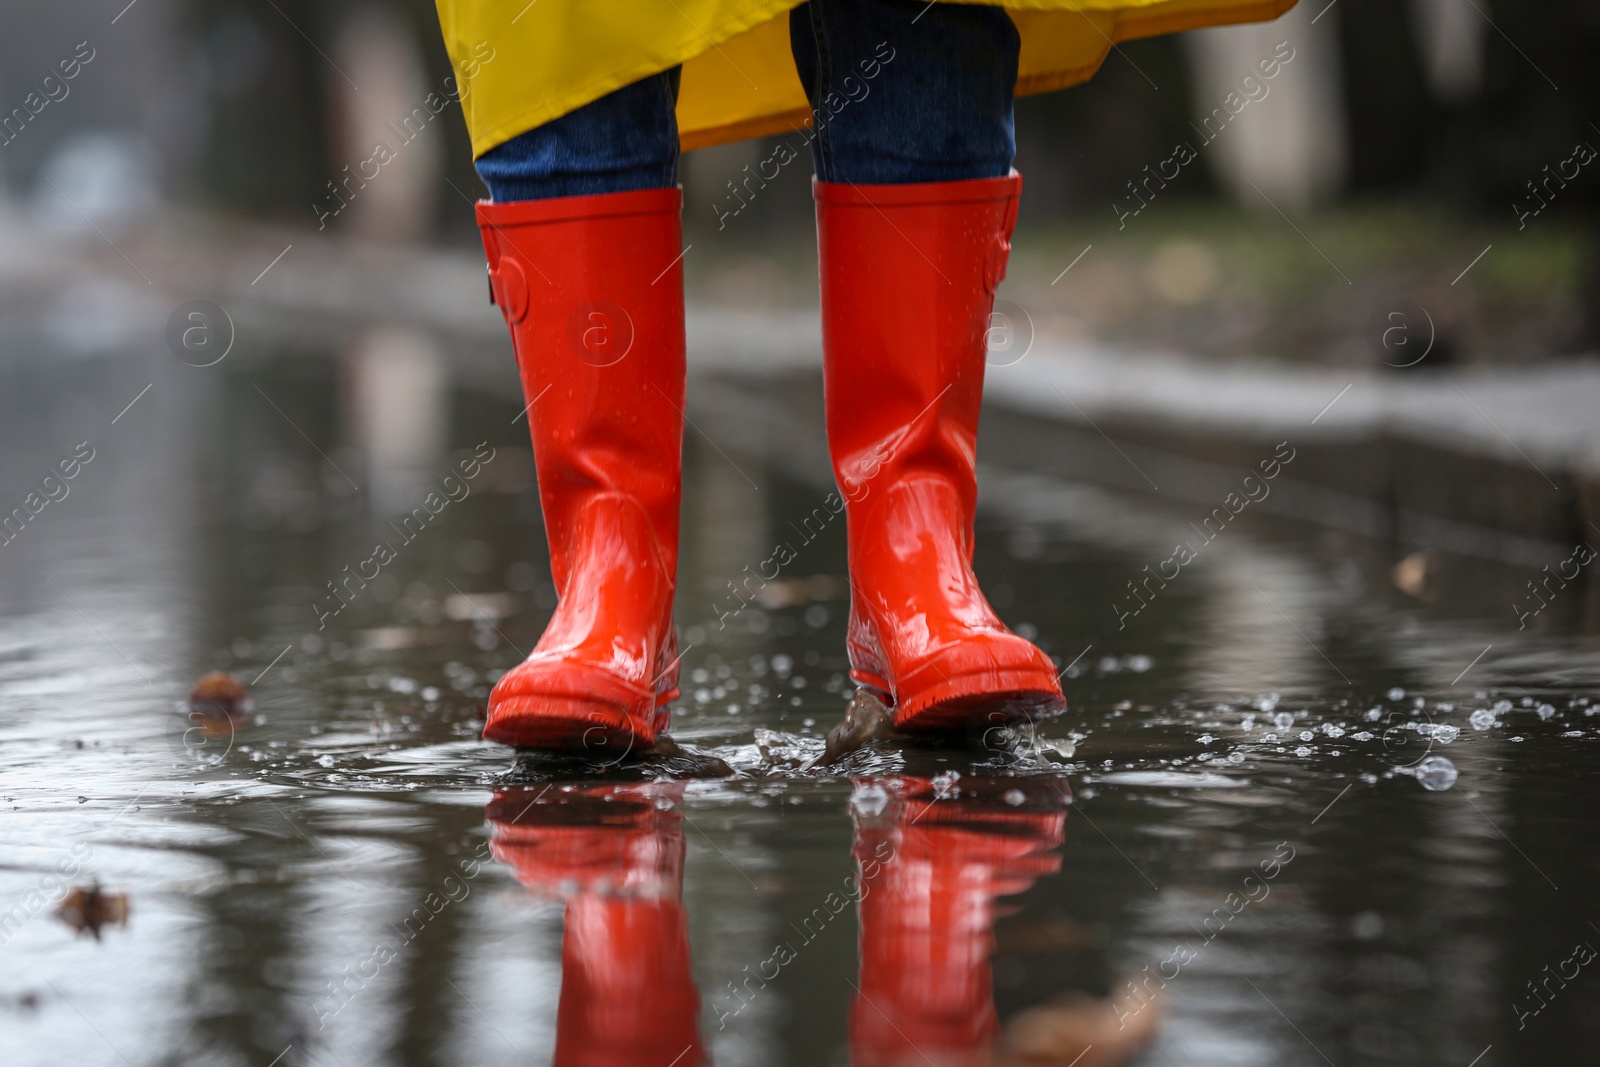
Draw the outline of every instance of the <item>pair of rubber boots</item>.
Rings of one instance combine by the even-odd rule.
[[[530,657],[501,678],[491,694],[485,738],[515,746],[611,752],[649,748],[667,725],[668,705],[678,694],[678,650],[672,614],[678,552],[685,372],[680,190],[674,188],[478,206],[493,298],[510,326],[526,401],[558,607]],[[846,511],[852,605],[847,639],[853,679],[883,700],[901,730],[953,729],[1055,715],[1065,707],[1054,664],[1039,648],[1006,629],[985,599],[971,569],[976,492],[975,447],[993,294],[1005,271],[1022,179],[1015,172],[1004,178],[903,185],[815,184],[819,239],[827,433],[834,472]]]

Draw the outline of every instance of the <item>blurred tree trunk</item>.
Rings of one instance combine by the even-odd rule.
[[[1185,36],[1193,72],[1194,118],[1190,128],[1211,171],[1242,205],[1270,211],[1263,197],[1276,206],[1300,211],[1338,194],[1346,184],[1350,122],[1341,88],[1344,76],[1339,25],[1342,5],[1300,4],[1275,21],[1201,30]],[[1224,127],[1220,118],[1227,100],[1252,93],[1266,93],[1243,109]],[[1283,60],[1275,77],[1264,78],[1259,64],[1276,56]]]
[[[1435,138],[1436,112],[1424,66],[1425,56],[1411,19],[1412,7],[1390,0],[1342,0],[1339,26],[1343,55],[1345,105],[1349,120],[1348,188],[1355,194],[1413,188],[1425,176]]]

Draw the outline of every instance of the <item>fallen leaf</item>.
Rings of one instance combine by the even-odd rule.
[[[99,941],[101,926],[113,924],[126,928],[130,906],[127,895],[103,890],[96,883],[89,886],[78,886],[71,889],[56,910],[56,916],[80,934],[87,931]]]
[[[224,671],[215,671],[202,676],[196,683],[189,696],[190,711],[199,716],[225,715],[231,717],[243,716],[252,709],[252,701],[244,685],[231,673]]]
[[[1427,580],[1430,572],[1438,569],[1432,550],[1420,550],[1405,557],[1393,566],[1392,579],[1396,587],[1413,598],[1431,600],[1433,591],[1428,588]]]

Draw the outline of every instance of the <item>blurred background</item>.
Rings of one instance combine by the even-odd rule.
[[[1440,329],[1432,361],[1525,362],[1594,350],[1599,329],[1593,168],[1572,165],[1544,190],[1580,142],[1595,142],[1599,91],[1592,61],[1600,13],[1578,0],[1535,5],[1516,0],[1342,0],[1327,6],[1307,1],[1280,24],[1194,33],[1123,44],[1090,83],[1018,104],[1019,167],[1027,177],[1022,247],[1049,260],[1095,242],[1098,254],[1040,303],[1047,331],[1211,355],[1358,365],[1375,361],[1363,332],[1370,314],[1396,293],[1424,304]],[[449,75],[431,3],[140,0],[112,23],[98,1],[66,0],[48,5],[8,5],[0,68],[6,119],[0,170],[11,227],[49,227],[69,243],[91,228],[148,236],[223,221],[252,231],[317,229],[319,237],[466,249],[476,242],[466,201],[482,194],[454,103],[356,201],[318,228],[334,182]],[[789,166],[755,204],[718,228],[731,179],[772,154],[772,139],[697,152],[685,158],[686,222],[698,255],[686,260],[695,292],[710,303],[814,302],[806,251],[811,241],[807,166]],[[1127,184],[1172,155],[1256,61],[1288,39],[1296,57],[1270,91],[1160,192],[1161,203],[1119,230],[1119,204],[1137,205]],[[95,55],[63,98],[32,114],[25,100],[82,41]],[[1454,287],[1455,272],[1497,237],[1497,252]],[[1338,276],[1278,212],[1281,208],[1353,284],[1336,290]],[[17,271],[6,292],[26,292],[26,271]]]

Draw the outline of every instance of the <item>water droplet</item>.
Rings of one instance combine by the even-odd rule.
[[[1274,725],[1281,730],[1287,730],[1293,725],[1294,719],[1293,715],[1287,712],[1278,712],[1273,719]]]
[[[1470,714],[1469,723],[1475,729],[1481,731],[1487,730],[1496,724],[1496,717],[1494,712],[1488,709],[1479,709]]]
[[[1022,805],[1025,801],[1025,796],[1020,790],[1014,789],[1006,791],[1003,795],[1003,800],[1009,805],[1014,807]]]
[[[879,784],[870,781],[857,783],[851,799],[851,806],[854,812],[861,817],[872,818],[881,814],[887,805],[889,799],[887,791]]]
[[[1430,756],[1421,761],[1415,772],[1417,778],[1424,788],[1433,791],[1442,791],[1451,788],[1457,780],[1458,772],[1452,761],[1442,756]]]
[[[1065,759],[1071,759],[1075,753],[1075,742],[1069,739],[1039,739],[1039,746],[1048,758],[1052,753],[1056,756]]]
[[[1399,687],[1393,687],[1387,691],[1386,695],[1389,700],[1394,701],[1403,700],[1406,694],[1404,689]]]

